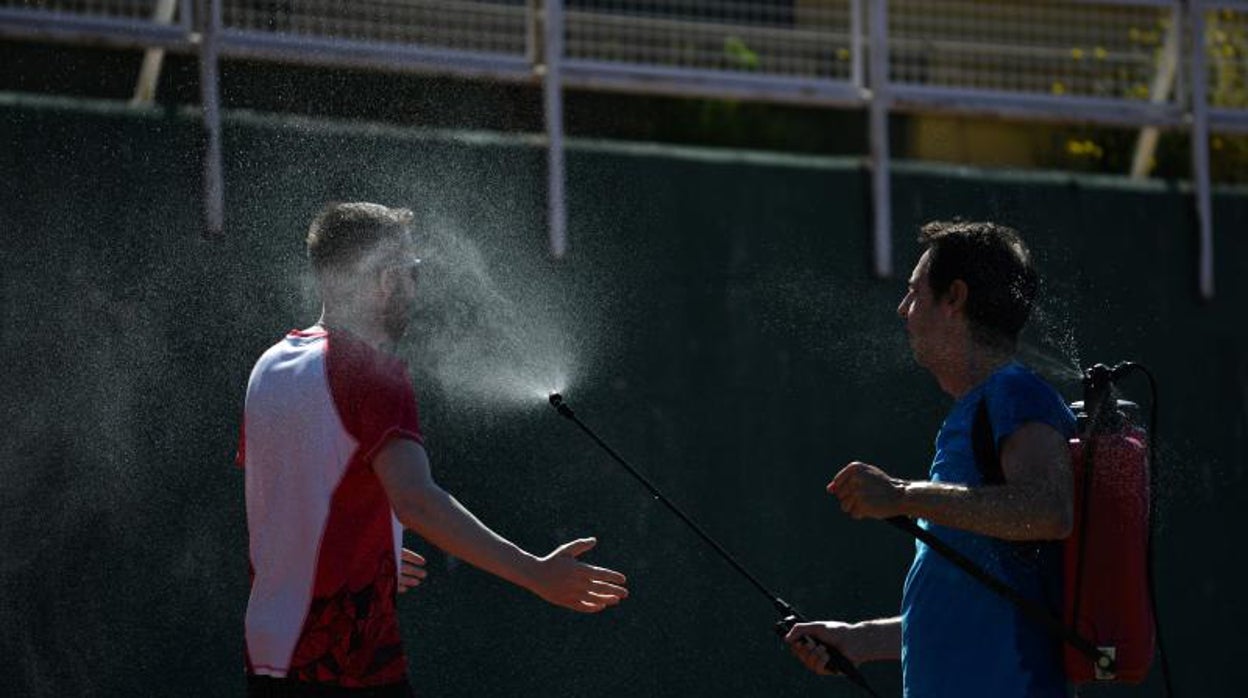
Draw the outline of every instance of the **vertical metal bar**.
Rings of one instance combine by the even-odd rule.
[[[1154,104],[1162,104],[1169,101],[1175,84],[1181,50],[1183,18],[1182,4],[1176,4],[1171,8],[1170,22],[1157,64],[1157,70],[1150,88],[1150,102]],[[1149,173],[1159,139],[1160,129],[1155,126],[1146,126],[1140,130],[1134,152],[1130,173],[1132,179],[1145,179]]]
[[[1214,276],[1213,221],[1209,147],[1208,106],[1208,77],[1206,69],[1204,0],[1188,0],[1188,24],[1191,30],[1191,83],[1190,88],[1192,115],[1191,148],[1195,203],[1199,233],[1199,280],[1201,297],[1208,300],[1214,297]]]
[[[150,48],[145,51],[134,93],[130,101],[130,105],[145,105],[153,102],[157,85],[162,68],[165,51],[159,48]],[[152,22],[167,25],[172,24],[178,0],[158,0],[153,11]]]
[[[864,72],[864,33],[863,28],[864,22],[862,0],[850,0],[851,64],[851,80],[853,85],[860,90],[865,87]]]
[[[869,73],[871,93],[869,111],[871,181],[873,208],[873,249],[874,273],[881,278],[888,278],[893,274],[891,228],[890,152],[888,125],[888,114],[890,99],[888,88],[889,76],[887,34],[888,10],[886,0],[869,0],[871,4]]]
[[[178,0],[178,13],[179,25],[189,33],[194,29],[192,6],[193,4],[192,0]]]
[[[218,36],[221,25],[221,0],[202,0],[200,7],[205,11],[202,17],[200,53],[200,74],[202,109],[206,140],[203,165],[203,184],[205,227],[203,233],[206,238],[220,237],[223,233],[223,184],[219,98]]]
[[[544,41],[542,37],[542,11],[541,0],[526,0],[526,58],[531,66],[535,66],[542,61],[541,55],[544,45]]]
[[[558,259],[566,255],[568,244],[566,230],[565,170],[561,65],[564,45],[564,28],[563,0],[546,0],[546,17],[544,41],[545,51],[544,99],[545,117],[548,141],[548,218],[550,249],[552,256]]]

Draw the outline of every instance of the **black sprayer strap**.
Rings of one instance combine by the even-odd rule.
[[[1112,671],[1113,659],[1059,621],[1046,609],[1036,602],[1022,595],[1012,587],[985,570],[976,563],[907,517],[886,518],[888,523],[926,544],[933,550],[974,578],[992,591],[1015,605],[1025,616],[1042,626],[1055,637],[1069,644],[1103,668]]]
[[[785,635],[796,623],[807,620],[797,609],[773,593],[766,587],[725,549],[670,500],[639,471],[630,464],[576,416],[558,393],[550,395],[549,401],[559,414],[572,422],[616,462],[643,485],[656,499],[662,503],[770,601],[784,618],[775,626],[778,634]],[[823,646],[829,658],[825,668],[842,674],[874,698],[878,696],[856,665],[838,649],[807,635],[807,640],[814,645]]]
[[[1159,499],[1157,457],[1159,440],[1158,429],[1158,390],[1155,378],[1145,366],[1132,362],[1124,362],[1115,367],[1114,372],[1123,375],[1133,370],[1142,373],[1147,379],[1150,391],[1150,405],[1148,429],[1148,452],[1147,461],[1149,476],[1149,525],[1147,533],[1146,553],[1147,583],[1150,605],[1153,615],[1155,638],[1158,656],[1160,660],[1163,686],[1163,695],[1168,698],[1174,695],[1170,666],[1163,641],[1162,629],[1155,587],[1155,536]]]
[[[983,483],[989,485],[1000,485],[1005,483],[1004,473],[1001,465],[986,398],[980,400],[974,417],[971,436],[973,452],[976,466],[981,476]]]
[[[972,424],[971,439],[975,465],[981,476],[982,484],[989,485],[1004,485],[1006,481],[998,450],[996,437],[986,397],[980,399]],[[1035,541],[999,541],[1008,553],[1019,559],[1034,565],[1042,556],[1041,546]]]

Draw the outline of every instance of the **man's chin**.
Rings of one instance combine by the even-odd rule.
[[[911,356],[915,364],[923,368],[928,368],[927,363],[919,350],[911,344]]]

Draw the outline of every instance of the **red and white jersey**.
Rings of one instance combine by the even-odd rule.
[[[422,441],[415,397],[405,363],[342,331],[292,332],[262,355],[250,375],[238,462],[244,470],[252,581],[245,622],[248,672],[346,687],[376,686],[406,679],[406,666],[395,606],[402,529],[371,466],[372,457],[393,437]]]

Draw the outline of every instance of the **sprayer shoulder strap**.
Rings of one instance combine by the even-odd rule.
[[[997,447],[986,398],[979,401],[972,424],[971,439],[975,463],[984,485],[1000,485],[1006,483]]]
[[[980,399],[973,419],[971,437],[973,453],[976,467],[981,476],[982,484],[988,486],[1004,485],[1006,482],[986,397]],[[1025,541],[1007,541],[996,539],[997,543],[1005,552],[1027,566],[1036,567],[1042,555],[1042,545],[1035,542]]]

